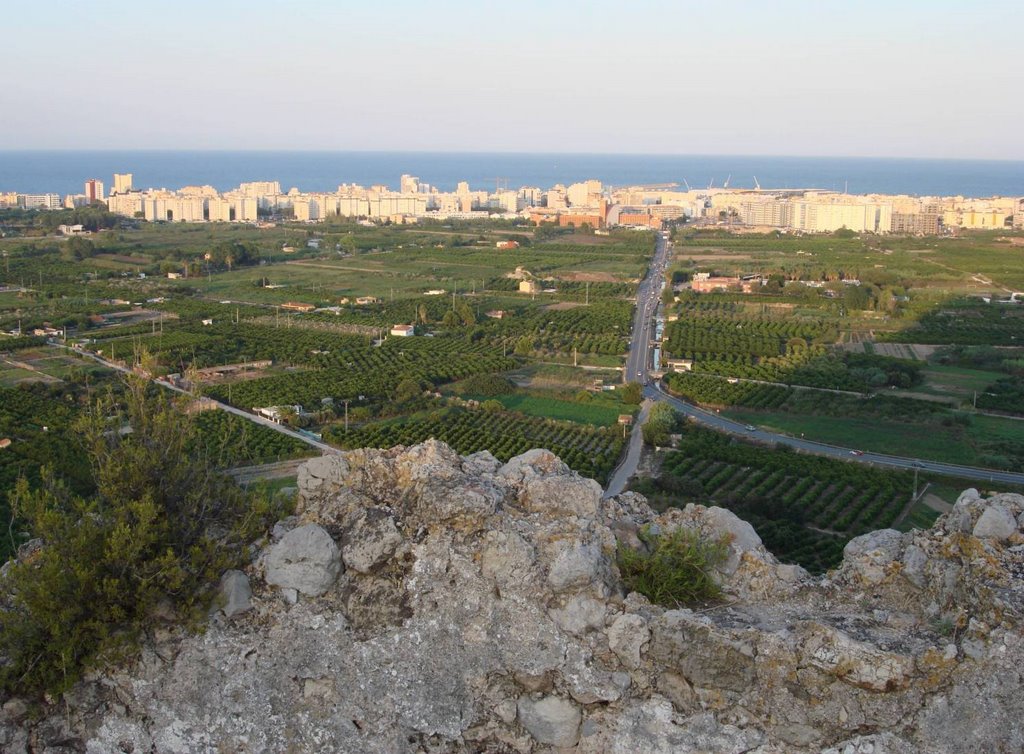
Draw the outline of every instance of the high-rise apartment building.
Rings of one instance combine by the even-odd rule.
[[[133,174],[129,173],[125,174],[114,174],[114,186],[113,193],[118,194],[125,194],[132,191]]]
[[[400,193],[406,194],[409,193],[419,193],[419,177],[403,174],[400,179]]]
[[[88,203],[98,202],[104,200],[104,185],[99,179],[87,179],[84,185],[84,194]]]
[[[584,207],[597,206],[601,197],[603,187],[600,181],[592,179],[570,185],[566,191],[566,197],[570,206],[579,207]]]

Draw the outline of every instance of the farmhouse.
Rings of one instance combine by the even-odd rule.
[[[284,415],[289,409],[299,416],[303,415],[302,407],[299,405],[293,405],[289,406],[255,407],[252,409],[256,414],[279,424],[282,422]]]
[[[397,337],[409,337],[415,335],[415,328],[413,325],[397,324],[390,329],[390,334]]]
[[[666,359],[664,363],[670,369],[677,372],[688,371],[692,371],[693,361],[688,359]]]
[[[304,312],[308,312],[313,311],[316,307],[312,304],[297,302],[288,302],[281,304],[281,308],[287,311]]]

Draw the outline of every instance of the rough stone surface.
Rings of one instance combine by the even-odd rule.
[[[994,505],[985,509],[972,530],[975,537],[996,539],[1001,541],[1009,539],[1017,530],[1017,521],[1009,510],[1002,506]]]
[[[582,717],[576,705],[562,698],[550,696],[535,700],[525,695],[518,700],[518,719],[537,742],[560,747],[574,746],[579,738],[579,730]]]
[[[268,552],[265,559],[265,578],[267,583],[285,589],[293,589],[303,594],[314,596],[322,595],[335,581],[341,569],[339,548],[329,534],[321,527],[315,524],[307,524],[291,530],[280,539]]]
[[[220,592],[218,602],[220,609],[228,619],[252,609],[251,604],[252,593],[248,577],[244,572],[236,570],[228,570],[222,577],[220,584]]]
[[[598,485],[573,473],[551,452],[536,449],[502,464],[485,452],[464,458],[434,441],[408,448],[354,451],[309,461],[299,469],[297,514],[277,524],[246,571],[225,574],[217,604],[231,620],[215,616],[201,633],[163,622],[131,662],[93,674],[35,714],[30,700],[0,699],[0,751],[57,753],[271,751],[413,754],[583,752],[747,752],[751,754],[957,754],[1024,751],[1024,497],[966,491],[930,531],[877,531],[850,541],[839,568],[820,577],[775,561],[752,528],[727,510],[692,505],[658,514],[633,492],[602,500]],[[625,589],[615,562],[618,547],[643,548],[642,529],[665,532],[681,527],[729,544],[728,558],[716,574],[725,595],[717,604],[667,609]]]

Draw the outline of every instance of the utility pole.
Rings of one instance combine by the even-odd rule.
[[[349,423],[348,410],[350,399],[343,400],[345,413],[344,414],[345,432],[348,433]]]
[[[973,396],[973,407],[976,411],[977,396],[977,392],[975,389]]]
[[[914,479],[913,496],[912,501],[916,501],[917,497],[918,479],[918,474],[919,468],[916,466],[914,466]]]
[[[589,304],[589,281],[588,281],[584,284],[586,285],[585,302],[588,306]]]

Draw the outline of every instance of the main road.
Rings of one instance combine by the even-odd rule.
[[[663,280],[669,256],[669,242],[666,234],[658,233],[654,256],[645,276],[638,286],[637,302],[629,351],[623,378],[623,382],[646,382],[651,362],[651,354],[654,341],[654,317],[659,304]]]
[[[1024,485],[1024,473],[994,470],[870,452],[811,441],[773,432],[734,421],[670,395],[659,381],[651,381],[652,353],[655,345],[652,333],[670,248],[666,235],[659,233],[654,257],[646,275],[639,285],[633,329],[624,377],[625,382],[642,383],[645,409],[633,428],[633,435],[624,458],[609,480],[606,497],[623,491],[638,465],[641,427],[651,401],[664,401],[696,423],[749,440],[765,444],[784,445],[803,452],[894,469],[915,470],[992,483]]]

